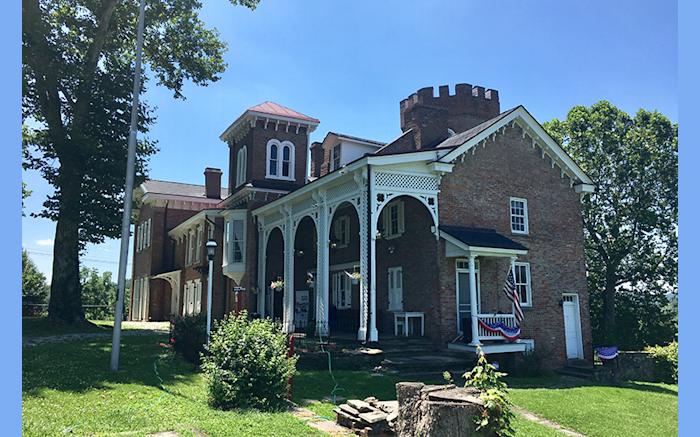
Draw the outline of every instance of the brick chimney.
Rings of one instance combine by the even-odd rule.
[[[207,167],[204,172],[205,178],[205,193],[207,198],[221,199],[221,182],[222,172],[220,169]]]
[[[433,147],[448,136],[447,131],[448,127],[456,133],[463,132],[479,124],[500,114],[500,107],[498,91],[468,84],[456,84],[454,96],[449,94],[449,87],[445,85],[439,87],[439,94],[435,98],[433,87],[423,88],[400,102],[401,129],[405,132],[410,129],[414,129],[415,146],[419,149]]]

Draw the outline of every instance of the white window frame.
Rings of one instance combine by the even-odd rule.
[[[194,258],[196,239],[196,233],[194,229],[189,229],[187,236],[187,243],[186,250],[187,248],[186,261],[186,265],[190,265],[194,263]]]
[[[331,274],[331,291],[332,301],[338,310],[348,309],[351,308],[352,294],[352,290],[349,275],[343,270]]]
[[[152,220],[150,217],[147,221],[147,227],[146,236],[147,244],[146,242],[146,247],[150,247],[151,246],[152,226]]]
[[[525,291],[526,301],[521,300],[521,307],[532,307],[532,284],[530,264],[527,262],[514,262],[515,266],[514,279],[519,299],[520,297],[520,287],[525,287]],[[519,283],[516,272],[520,268],[525,268],[526,280],[525,282],[520,281]]]
[[[141,223],[136,228],[136,252],[140,252],[142,249],[142,241],[143,235],[142,237],[143,232]]]
[[[334,145],[331,150],[331,171],[333,171],[341,167],[341,144],[339,143],[335,145]]]
[[[236,163],[236,182],[235,187],[242,185],[246,181],[247,161],[247,148],[244,144],[239,150],[237,154]]]
[[[201,259],[201,256],[204,243],[203,233],[204,233],[203,225],[198,225],[195,232],[196,238],[194,248],[194,262],[199,263]]]
[[[509,199],[509,218],[511,233],[516,234],[521,234],[525,235],[529,234],[529,230],[528,209],[527,199],[523,198],[511,197]],[[523,206],[523,215],[518,215],[513,213],[513,202],[521,202]],[[514,229],[514,225],[513,221],[514,217],[523,217],[523,230],[518,229]]]
[[[295,181],[295,145],[289,140],[280,141],[276,139],[272,139],[267,142],[266,167],[266,178],[269,179]],[[283,162],[284,150],[287,146],[290,150],[289,163],[289,174],[286,176],[283,175]],[[273,159],[272,152],[272,146],[277,146],[277,152],[275,157],[274,155],[276,174],[270,174],[270,168],[271,160]]]
[[[405,231],[404,208],[404,204],[403,200],[393,200],[386,205],[383,212],[383,231],[382,236],[389,239],[400,237]],[[395,233],[393,230],[391,220],[392,211],[395,207],[397,211],[397,229]]]
[[[336,240],[336,248],[343,248],[349,246],[350,236],[350,217],[347,215],[342,215],[335,219],[333,225],[333,235]]]
[[[224,212],[224,247],[223,266],[232,265],[239,266],[244,266],[246,261],[247,227],[247,214],[245,210],[231,211]],[[241,256],[241,261],[233,261],[233,222],[238,221],[242,222],[242,239],[240,240]]]

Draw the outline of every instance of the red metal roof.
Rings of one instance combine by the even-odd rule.
[[[314,123],[318,123],[321,122],[317,119],[298,112],[286,107],[270,101],[265,102],[254,106],[247,109],[250,111],[273,115],[274,116],[278,116],[296,119]]]

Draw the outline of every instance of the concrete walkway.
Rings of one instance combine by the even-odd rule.
[[[586,437],[586,435],[570,429],[564,427],[558,424],[547,419],[542,418],[527,410],[513,405],[513,410],[518,414],[519,414],[526,419],[539,424],[550,428],[560,432],[568,436],[573,437]]]
[[[335,437],[340,437],[355,436],[355,434],[348,429],[337,424],[333,421],[328,420],[317,415],[313,412],[309,410],[292,404],[291,408],[291,412],[295,417],[303,422],[308,426]]]

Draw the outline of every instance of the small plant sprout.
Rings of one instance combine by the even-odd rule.
[[[511,404],[507,397],[507,385],[500,379],[505,375],[488,362],[482,350],[478,347],[477,352],[479,357],[477,363],[473,369],[462,376],[466,379],[465,387],[474,387],[480,391],[480,398],[484,403],[484,409],[482,414],[474,419],[478,430],[483,430],[499,437],[512,436],[514,431],[511,424],[514,414],[511,410]]]

